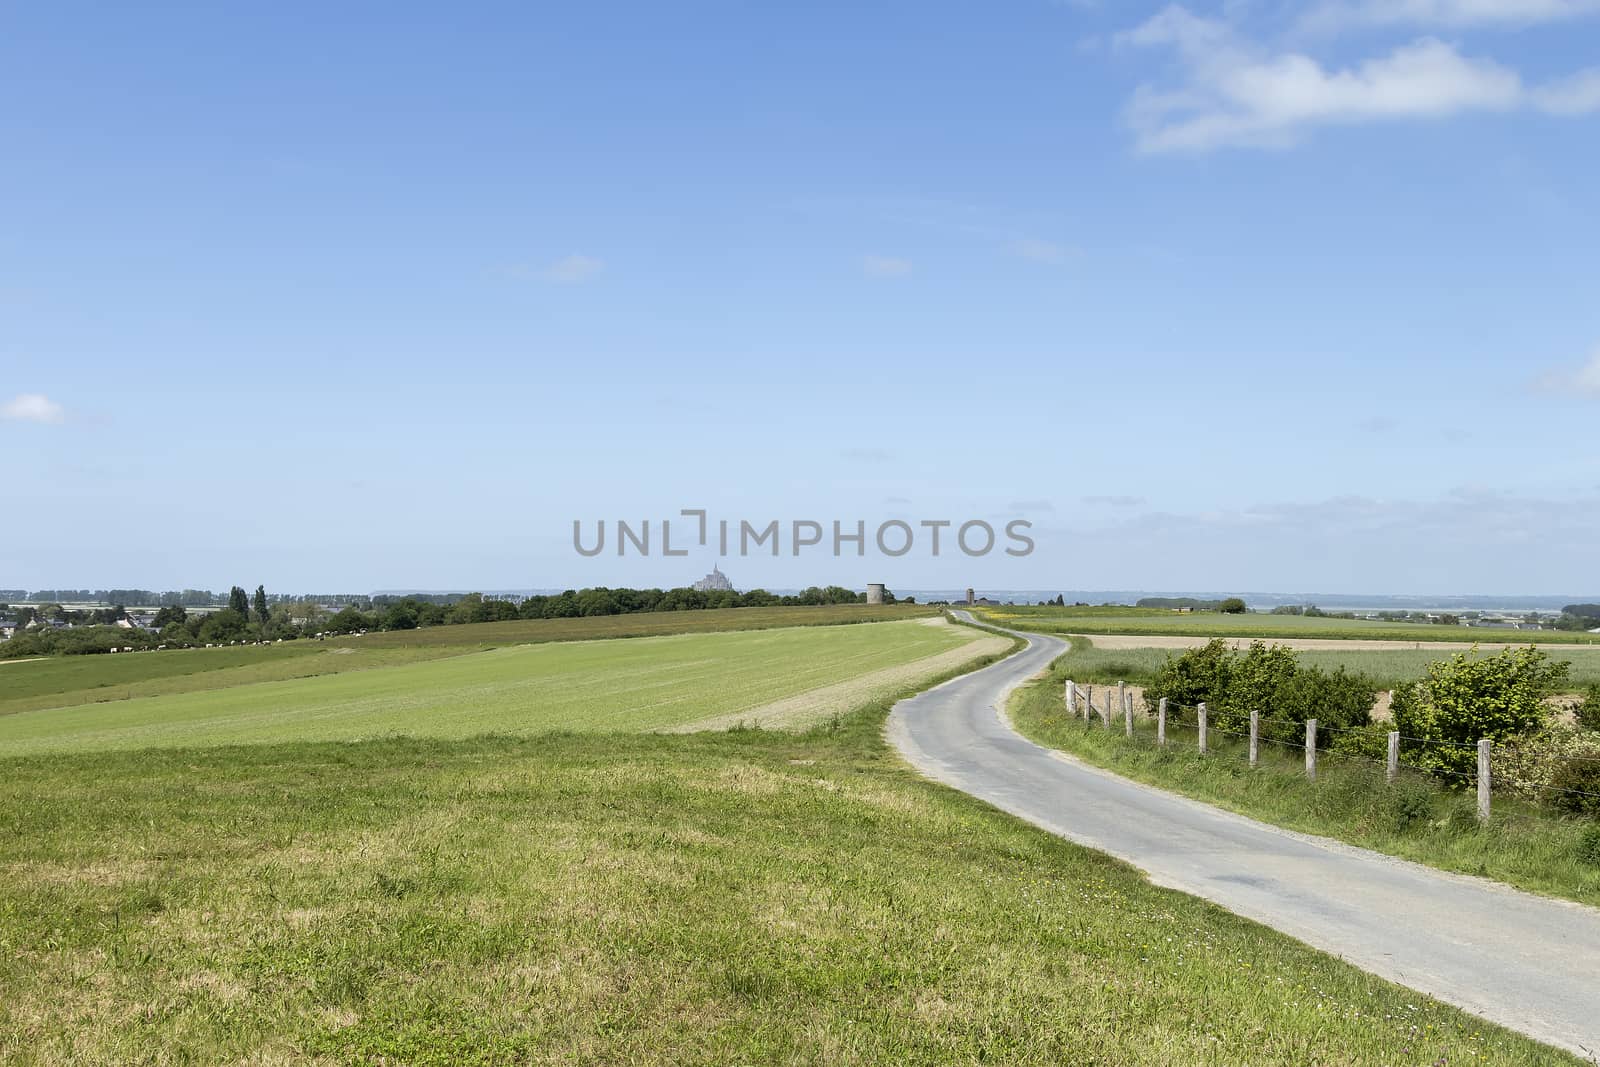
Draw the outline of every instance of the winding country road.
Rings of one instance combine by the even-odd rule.
[[[1600,911],[1577,904],[1542,898],[1480,879],[1446,873],[1343,844],[1282,830],[1125,779],[1034,744],[1012,731],[1001,711],[1010,692],[1065,650],[1064,641],[1038,634],[1017,634],[1030,644],[1016,655],[895,705],[887,726],[890,741],[919,771],[1063,837],[1113,855],[1145,870],[1153,882],[1204,898],[1380,975],[1538,1039],[1587,1056],[1600,1052]]]

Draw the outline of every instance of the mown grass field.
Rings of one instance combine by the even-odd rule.
[[[1486,828],[1477,822],[1475,794],[1441,788],[1433,778],[1408,772],[1396,786],[1386,785],[1382,767],[1327,752],[1320,758],[1316,782],[1306,781],[1302,748],[1262,744],[1260,766],[1249,769],[1245,740],[1210,731],[1208,756],[1198,754],[1194,730],[1170,725],[1168,747],[1156,746],[1154,722],[1139,716],[1134,740],[1126,739],[1119,721],[1111,731],[1066,715],[1062,694],[1066,677],[1077,679],[1074,653],[1059,658],[1046,676],[1015,691],[1009,709],[1015,728],[1040,744],[1071,753],[1126,776],[1184,794],[1276,825],[1340,840],[1448,870],[1487,877],[1538,892],[1600,906],[1600,865],[1584,858],[1582,840],[1591,820],[1559,818],[1497,794],[1494,800],[1496,816]]]
[[[940,608],[919,605],[897,604],[893,605],[838,605],[725,609],[642,613],[584,618],[527,620],[436,627],[420,630],[373,633],[357,638],[344,638],[374,647],[394,647],[438,644],[485,647],[553,641],[589,640],[811,626],[830,626],[920,618],[943,614]]]
[[[532,734],[555,730],[604,731],[661,729],[734,714],[837,682],[940,655],[982,636],[978,631],[933,620],[910,620],[861,626],[825,626],[683,635],[623,641],[556,642],[508,647],[367,671],[242,685],[231,688],[23,712],[0,717],[0,756],[42,752],[321,740],[359,740],[392,735],[462,738],[489,733]]]
[[[23,662],[0,662],[0,713],[227,688],[254,683],[364,670],[444,657],[508,645],[858,623],[925,617],[937,614],[937,609],[908,605],[845,605],[648,613],[620,616],[458,625],[268,645],[85,656],[62,656]]]
[[[1053,633],[1168,635],[1308,638],[1403,641],[1448,641],[1469,645],[1475,643],[1548,643],[1600,645],[1600,635],[1554,631],[1511,631],[1437,625],[1263,614],[1175,613],[1132,608],[1008,606],[975,610],[975,616],[1007,627]]]
[[[1400,648],[1380,650],[1354,649],[1347,651],[1317,650],[1297,651],[1298,663],[1330,670],[1340,667],[1368,674],[1376,680],[1380,688],[1391,689],[1423,677],[1429,663],[1471,650],[1469,645],[1453,651]],[[1140,685],[1150,681],[1170,657],[1181,654],[1181,650],[1150,648],[1104,649],[1093,646],[1094,637],[1072,639],[1072,648],[1061,663],[1066,676],[1081,682],[1114,683],[1118,680]],[[1578,650],[1550,649],[1551,658],[1571,663],[1570,683],[1574,689],[1600,682],[1600,647]]]
[[[1297,1065],[1558,1064],[1578,1061],[1373,977],[1196,899],[1152,887],[1137,872],[916,777],[885,750],[881,706],[805,736],[762,731],[673,736],[622,734],[145,750],[0,759],[0,1061],[15,1064],[241,1063],[500,1064],[948,1063]]]

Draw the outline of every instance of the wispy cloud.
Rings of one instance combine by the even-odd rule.
[[[912,272],[913,266],[910,260],[898,257],[875,255],[863,256],[861,263],[862,269],[868,276],[884,278],[905,276]]]
[[[42,394],[22,393],[0,407],[0,419],[45,424],[54,424],[64,422],[65,412],[63,407]]]
[[[593,280],[606,269],[605,261],[596,257],[576,253],[543,265],[517,263],[501,268],[504,275],[516,280],[563,284],[579,284]]]
[[[1521,26],[1573,19],[1600,13],[1600,0],[1328,0],[1313,6],[1301,19],[1302,28],[1323,31],[1331,31],[1364,26],[1406,26],[1460,28],[1492,25]]]
[[[543,280],[564,284],[574,284],[591,280],[604,271],[606,264],[599,258],[581,254],[572,254],[554,262],[538,273]]]
[[[1068,257],[1070,250],[1063,246],[1047,240],[1029,237],[1012,239],[1006,247],[1015,256],[1038,263],[1051,264],[1060,263]]]
[[[1597,347],[1586,362],[1578,366],[1551,370],[1534,381],[1535,387],[1543,391],[1600,399],[1600,347]]]
[[[1176,4],[1116,38],[1122,48],[1168,48],[1176,54],[1183,81],[1174,89],[1141,84],[1125,112],[1142,152],[1201,152],[1228,146],[1281,148],[1294,144],[1314,127],[1384,121],[1440,119],[1467,113],[1504,113],[1527,109],[1572,117],[1600,110],[1600,67],[1542,85],[1528,86],[1517,71],[1488,58],[1463,55],[1454,44],[1423,36],[1384,55],[1332,69],[1300,51],[1271,49],[1246,38],[1231,21],[1197,15]]]

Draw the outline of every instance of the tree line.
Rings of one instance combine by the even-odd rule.
[[[10,610],[24,627],[35,619],[72,624],[72,629],[48,627],[21,630],[12,640],[0,643],[0,659],[35,655],[104,653],[118,648],[185,647],[262,641],[273,642],[322,636],[499,621],[568,618],[650,612],[785,606],[811,606],[865,603],[865,594],[840,586],[810,587],[795,595],[781,595],[758,589],[748,591],[596,587],[508,600],[473,592],[463,596],[428,594],[363,597],[365,608],[352,603],[332,612],[316,601],[270,596],[261,584],[252,594],[234,585],[217,611],[191,612],[182,604],[165,604],[146,628],[116,626],[128,613],[121,607],[73,611],[54,603]],[[898,601],[886,590],[885,603]]]

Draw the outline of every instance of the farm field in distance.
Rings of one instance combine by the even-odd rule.
[[[0,716],[17,711],[224,688],[251,683],[348,672],[462,654],[507,645],[787,627],[836,625],[935,616],[938,609],[914,605],[749,608],[647,613],[616,616],[468,624],[255,646],[184,649],[111,655],[63,656],[0,664]]]
[[[33,710],[0,716],[0,757],[35,752],[323,740],[357,740],[396,735],[461,738],[488,733],[532,734],[556,730],[605,731],[681,728],[708,719],[731,725],[762,707],[859,679],[869,686],[846,706],[822,709],[824,714],[850,709],[877,695],[1010,646],[979,630],[929,617],[857,626],[819,626],[674,635],[630,640],[552,642],[495,648],[357,672],[243,684],[227,688]],[[30,668],[60,664],[67,659],[6,666],[24,679]],[[378,656],[396,649],[374,644],[361,650]],[[789,708],[791,721],[804,722],[804,708]],[[925,668],[909,675],[899,669],[920,662]],[[107,657],[69,657],[78,663]]]
[[[1369,674],[1386,690],[1424,677],[1427,664],[1472,650],[1468,644],[1449,650],[1412,649],[1401,645],[1388,649],[1353,647],[1348,650],[1316,649],[1296,652],[1298,663],[1330,670],[1340,667]],[[1151,680],[1170,656],[1178,655],[1182,650],[1159,647],[1101,647],[1096,636],[1073,638],[1072,649],[1061,661],[1064,675],[1080,682],[1113,683],[1119,680],[1141,685]],[[1579,649],[1549,648],[1547,653],[1554,659],[1570,662],[1569,684],[1573,689],[1600,682],[1600,646]],[[1260,639],[1270,644],[1274,639],[1266,636]]]
[[[1519,631],[1426,624],[1250,613],[1237,615],[1208,612],[1183,613],[1126,607],[1057,607],[1020,605],[974,609],[975,617],[1006,627],[1061,634],[1186,635],[1208,637],[1312,638],[1424,642],[1540,644],[1590,644],[1600,647],[1600,635],[1550,630]]]

